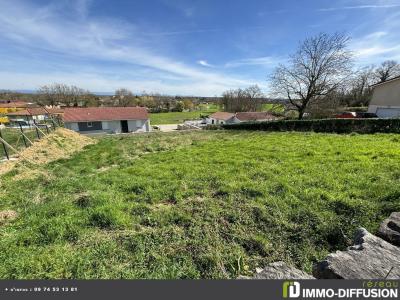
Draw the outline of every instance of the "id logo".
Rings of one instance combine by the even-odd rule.
[[[283,284],[283,298],[298,298],[300,295],[300,283],[295,281],[285,281]]]

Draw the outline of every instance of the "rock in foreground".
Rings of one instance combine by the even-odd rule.
[[[254,277],[241,277],[242,279],[246,278],[247,279],[315,279],[314,277],[300,270],[293,267],[289,266],[283,262],[274,262],[255,274]]]
[[[357,231],[355,239],[355,245],[348,248],[347,251],[341,251],[328,255],[324,261],[320,262],[314,266],[313,274],[316,278],[323,279],[378,279],[382,278],[393,279],[400,279],[400,248],[397,247],[387,242],[382,239],[371,234],[366,230],[362,228]]]
[[[383,222],[380,227],[377,235],[383,239],[397,246],[400,246],[400,212],[393,212],[390,216],[390,217],[383,221]]]

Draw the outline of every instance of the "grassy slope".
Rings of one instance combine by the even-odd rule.
[[[17,149],[21,149],[25,148],[25,146],[21,136],[20,131],[21,130],[17,129],[5,128],[7,129],[2,129],[2,134],[4,139],[12,146]],[[32,129],[24,129],[24,132],[27,137],[32,141],[36,140],[37,138],[36,131]],[[4,149],[1,143],[0,144],[0,159],[4,157],[5,157]],[[15,153],[11,151],[13,150],[8,149],[9,153],[9,155],[14,155]],[[27,140],[27,144],[30,145],[28,141]]]
[[[0,228],[0,278],[218,278],[235,277],[266,263],[278,260],[285,260],[309,271],[313,262],[320,259],[330,251],[345,247],[355,228],[360,225],[374,232],[382,219],[391,212],[400,209],[400,137],[395,135],[340,135],[295,133],[233,132],[193,132],[189,133],[156,134],[106,138],[70,159],[48,164],[48,175],[37,179],[14,181],[11,174],[1,180],[0,209],[16,209],[21,216],[15,221]]]

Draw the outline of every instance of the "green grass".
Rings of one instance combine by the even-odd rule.
[[[184,122],[185,120],[189,120],[200,119],[201,114],[202,115],[208,115],[218,111],[218,107],[215,105],[211,105],[208,107],[206,107],[202,110],[193,111],[187,112],[179,112],[157,113],[151,113],[150,116],[150,121],[151,125],[174,124],[180,124]]]
[[[0,278],[234,278],[271,262],[281,260],[291,263],[304,270],[310,271],[312,264],[332,251],[345,248],[357,227],[362,226],[373,232],[388,214],[400,210],[400,136],[390,134],[360,135],[208,131],[164,134],[156,133],[144,135],[105,137],[71,158],[55,162],[43,167],[47,174],[33,179],[13,179],[16,171],[1,178],[0,195],[0,210],[10,209],[18,211],[19,217],[14,221],[0,227]]]
[[[2,135],[4,140],[12,146],[18,150],[25,148],[25,145],[22,139],[22,137],[19,129],[5,128],[7,129],[1,129]],[[36,139],[37,139],[36,131],[32,129],[24,129],[24,132],[28,139],[32,141],[32,142]],[[0,144],[0,158],[6,157],[5,156],[5,154],[4,149],[1,143]],[[9,155],[14,155],[15,153],[11,150],[7,148]],[[29,141],[27,141],[28,146],[30,145]]]
[[[201,110],[186,112],[179,112],[157,113],[150,113],[150,121],[151,125],[174,124],[180,124],[187,120],[199,119],[201,115],[207,115],[211,114],[220,110],[217,104],[211,104],[207,105],[200,105]],[[284,106],[282,105],[267,104],[263,104],[262,109],[264,111],[270,111],[278,113],[282,113],[284,110]]]
[[[281,104],[276,104],[266,103],[262,105],[262,111],[268,111],[276,113],[283,113],[285,109],[285,105]]]

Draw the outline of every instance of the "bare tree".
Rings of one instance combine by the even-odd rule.
[[[397,62],[393,60],[387,60],[382,63],[375,71],[375,76],[378,81],[378,83],[381,83],[386,81],[392,78],[400,75],[400,64]]]
[[[261,109],[262,105],[262,101],[261,101],[264,96],[260,88],[256,85],[243,89],[229,90],[223,93],[221,101],[221,105],[225,111],[230,112],[257,111]]]
[[[346,96],[347,100],[347,105],[356,106],[367,106],[371,100],[372,94],[372,90],[370,86],[374,83],[374,70],[372,66],[368,66],[358,70],[350,81],[349,80],[350,88]]]
[[[13,100],[13,101],[22,99],[21,98],[22,94],[14,91],[8,90],[0,90],[0,99]]]
[[[83,101],[83,96],[91,92],[72,85],[68,85],[59,83],[54,83],[50,85],[45,85],[39,88],[37,92],[38,96],[38,101],[40,104],[53,106],[57,105],[70,106],[78,106],[80,101]]]
[[[122,106],[124,107],[134,105],[134,98],[135,98],[132,92],[129,90],[125,88],[120,88],[115,91],[115,96],[114,96],[117,101],[118,106]]]
[[[336,90],[348,75],[351,68],[351,64],[352,54],[347,49],[349,38],[341,34],[337,33],[332,35],[322,33],[314,37],[308,38],[301,43],[296,53],[291,56],[288,64],[278,66],[271,78],[271,86],[275,94],[281,97],[287,97],[293,107],[297,110],[299,119],[302,119],[307,108],[310,102],[316,102],[324,100],[329,101],[329,95]]]

